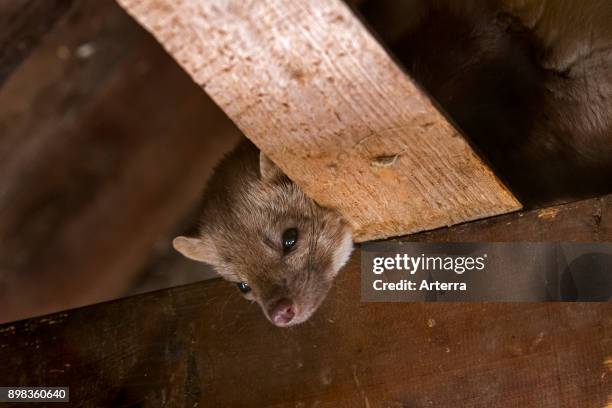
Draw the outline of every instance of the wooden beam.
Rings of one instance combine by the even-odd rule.
[[[250,139],[275,161],[307,194],[323,205],[339,209],[354,227],[356,241],[362,241],[404,234],[463,222],[518,209],[520,205],[476,155],[466,142],[408,77],[397,66],[341,0],[314,0],[294,2],[277,0],[117,0],[120,4],[154,35],[174,58],[217,103]]]
[[[602,242],[612,241],[612,196],[608,195],[604,197],[574,202],[552,207],[502,216],[459,225],[452,228],[445,228],[413,235],[400,239],[402,240],[431,242],[488,242],[511,241],[533,241]]]
[[[242,300],[233,284],[217,280],[166,290],[35,319],[0,326],[0,377],[6,385],[70,385],[71,398],[84,406],[196,406],[215,406],[428,407],[488,406],[513,407],[604,407],[612,387],[612,303],[579,304],[539,303],[505,304],[360,303],[359,255],[358,251],[336,282],[328,299],[310,322],[290,329],[279,329],[266,322],[258,306]],[[473,241],[488,240],[494,232],[496,240],[568,240],[568,231],[586,241],[612,240],[612,196],[543,210],[513,214],[418,236],[419,240],[442,240],[446,237]]]

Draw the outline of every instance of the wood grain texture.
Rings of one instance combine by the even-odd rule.
[[[209,1],[185,0],[118,0],[121,5],[152,33],[178,62],[206,91],[250,139],[267,154],[310,196],[322,205],[339,209],[354,227],[357,241],[401,235],[453,224],[515,210],[521,206],[476,155],[467,143],[414,84],[397,66],[344,4],[338,0],[312,0],[301,2],[274,0],[219,0]]]
[[[402,238],[400,240],[435,242],[468,242],[533,241],[600,242],[612,241],[612,196],[608,196],[569,203],[537,210],[496,217],[475,222],[467,223],[450,228],[445,228],[421,233]]]
[[[289,329],[278,329],[267,322],[257,305],[242,300],[234,285],[218,279],[0,326],[0,377],[6,385],[70,385],[72,403],[82,407],[119,406],[304,407],[455,407],[588,408],[605,406],[612,391],[612,305],[608,303],[573,304],[537,303],[507,304],[361,303],[358,294],[360,290],[359,251],[339,276],[327,300],[309,323]],[[405,239],[443,241],[450,236],[458,240],[487,241],[493,232],[498,241],[565,240],[570,230],[586,242],[612,240],[612,196],[540,211],[512,214]],[[575,220],[568,231],[567,219]],[[469,236],[463,231],[471,227]]]

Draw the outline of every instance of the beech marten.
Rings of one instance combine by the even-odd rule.
[[[457,125],[526,207],[548,204],[612,192],[612,0],[398,0],[378,3],[374,1],[363,7],[378,7],[375,12],[390,15],[402,4],[410,3],[410,19],[393,33],[387,35],[392,50],[411,76],[438,104]]]
[[[412,0],[407,27],[391,40],[392,49],[410,73],[450,116],[526,205],[601,193],[612,189],[612,0],[498,0],[460,1]],[[351,230],[338,213],[320,206],[310,199],[250,142],[245,141],[220,164],[206,191],[199,229],[189,237],[181,236],[174,239],[174,247],[187,257],[214,265],[221,276],[236,284],[245,297],[257,302],[270,321],[279,326],[288,326],[306,321],[325,298],[333,279],[350,255],[352,247]],[[394,0],[385,4],[399,4]]]
[[[351,231],[348,225],[337,212],[320,206],[307,196],[270,160],[246,139],[218,165],[205,193],[199,228],[191,237],[181,236],[174,239],[173,246],[186,257],[211,264],[222,277],[235,284],[245,297],[258,303],[269,320],[277,326],[288,326],[303,322],[308,319],[324,299],[335,276],[348,259],[353,247]]]

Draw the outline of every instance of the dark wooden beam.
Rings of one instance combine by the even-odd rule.
[[[198,406],[377,407],[453,407],[457,406],[508,407],[602,407],[607,405],[612,387],[612,304],[550,304],[538,303],[508,304],[360,303],[359,251],[339,277],[330,296],[310,322],[291,329],[277,329],[265,320],[257,306],[241,299],[234,285],[217,280],[166,290],[99,305],[0,326],[0,377],[5,385],[70,385],[72,402],[84,406],[150,405],[155,406]],[[410,240],[566,240],[603,241],[612,239],[612,196],[542,210],[510,215],[406,238]]]
[[[444,228],[433,231],[416,234],[401,239],[405,240],[428,241],[432,242],[505,241],[557,241],[580,242],[604,242],[612,240],[612,195],[603,197],[574,202],[542,209],[501,216],[464,224],[449,228]]]

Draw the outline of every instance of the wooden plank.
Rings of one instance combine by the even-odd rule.
[[[42,40],[40,44],[0,90],[0,270],[0,322],[42,314],[123,296],[150,260],[156,245],[168,251],[177,226],[197,202],[215,161],[240,138],[240,132],[143,29],[135,23],[114,2],[80,2]]]
[[[289,2],[278,0],[217,0],[204,2],[193,0],[117,0],[121,5],[152,33],[192,77],[219,105],[250,139],[267,154],[309,195],[322,205],[339,209],[353,226],[357,241],[394,236],[458,223],[514,210],[521,206],[475,154],[466,142],[407,76],[402,72],[350,11],[340,0],[311,0],[304,2]]]
[[[270,325],[262,316],[258,306],[242,300],[233,284],[217,280],[166,290],[35,319],[0,326],[0,376],[6,385],[70,385],[72,402],[82,406],[173,406],[366,407],[604,407],[612,391],[612,305],[604,303],[584,304],[535,303],[509,304],[360,303],[359,256],[357,252],[334,286],[327,301],[308,324],[283,330]],[[539,211],[509,215],[471,224],[471,236],[464,235],[462,226],[415,237],[436,240],[454,236],[472,241],[487,240],[494,230],[499,241],[538,239],[567,240],[567,219],[575,219],[570,229],[585,241],[612,240],[612,196],[554,208],[557,216]]]
[[[555,241],[578,242],[606,242],[612,240],[612,196],[605,197],[575,202],[557,206],[478,221],[457,226],[413,235],[406,238],[412,241],[441,242],[477,242],[516,241]]]

